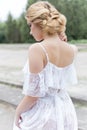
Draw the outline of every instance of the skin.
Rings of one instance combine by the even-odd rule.
[[[44,41],[40,42],[45,48],[49,56],[49,58],[50,62],[58,67],[64,67],[72,63],[75,55],[77,53],[77,49],[76,46],[71,45],[64,41],[67,41],[66,35],[61,34],[61,36],[59,36],[56,34],[52,36],[44,35],[46,36],[44,36],[40,27],[33,23],[31,23],[30,30],[31,30],[30,33],[35,39],[36,41],[40,41],[42,40]],[[31,46],[29,49],[29,68],[31,73],[35,73],[36,74],[43,70],[44,66],[45,67],[47,63],[46,57],[41,47],[36,43],[32,45]],[[38,99],[38,97],[34,97],[28,96],[25,95],[23,99],[18,106],[16,110],[15,119],[15,123],[20,129],[20,125],[19,120],[22,121],[23,121],[21,115],[22,113],[27,111],[33,107],[36,103]]]

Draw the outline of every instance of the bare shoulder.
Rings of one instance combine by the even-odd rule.
[[[29,48],[29,52],[28,50],[29,56],[30,58],[32,55],[32,59],[36,57],[34,56],[38,56],[39,57],[41,52],[40,45],[39,47],[38,43],[34,43],[36,44],[32,44]]]
[[[75,55],[77,54],[78,50],[77,46],[72,44],[70,44],[70,45],[74,51]]]
[[[29,52],[31,52],[39,50],[39,47],[37,43],[32,44],[29,48]]]
[[[30,72],[35,73],[37,73],[41,71],[43,67],[43,60],[40,49],[39,45],[36,43],[34,44],[33,44],[29,47],[29,51],[28,55],[29,59],[29,66]]]

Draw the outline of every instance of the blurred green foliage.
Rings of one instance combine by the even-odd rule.
[[[51,3],[62,13],[66,16],[67,20],[67,26],[66,33],[68,37],[68,40],[74,40],[83,39],[87,39],[87,20],[86,22],[87,16],[87,0],[47,0]],[[0,43],[31,43],[35,42],[35,41],[31,35],[29,34],[30,30],[26,22],[25,17],[25,13],[24,11],[18,19],[13,19],[12,15],[10,13],[8,16],[7,20],[4,22],[0,22]],[[29,6],[31,4],[39,0],[28,0],[25,8],[27,9]]]

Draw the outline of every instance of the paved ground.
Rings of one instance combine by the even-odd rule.
[[[18,104],[23,97],[24,96],[20,93],[22,93],[22,89],[20,88],[16,88],[11,86],[7,86],[2,84],[0,84],[0,130],[6,130],[6,128],[9,128],[9,130],[12,130],[14,116],[15,114],[15,109]],[[87,103],[80,101],[82,102],[74,101],[74,103],[76,110],[77,115],[79,124],[79,130],[87,130]],[[4,99],[4,103],[3,101]],[[3,91],[4,90],[6,91]]]
[[[0,130],[12,130],[13,122],[15,110],[14,107],[10,106],[12,105],[0,103]]]
[[[21,71],[27,59],[28,51],[28,43],[27,45],[23,44],[24,45],[0,45],[0,130],[5,130],[8,128],[9,128],[8,130],[12,130],[13,120],[14,115],[15,111],[15,105],[17,105],[20,101],[23,96],[21,93],[23,89],[19,89],[22,87],[23,79],[23,72]],[[78,53],[76,60],[75,58],[75,62],[78,78],[78,85],[71,87],[68,88],[68,90],[70,94],[73,99],[76,109],[78,117],[79,125],[79,126],[81,129],[82,130],[87,130],[87,52],[85,51],[84,50],[86,50],[86,48],[84,49],[83,45],[82,47],[79,47],[79,51],[81,48],[81,50],[83,49],[83,51],[81,51]],[[15,88],[16,87],[18,88]],[[4,101],[6,102],[3,102]]]
[[[27,59],[28,51],[28,47],[29,47],[28,43],[27,45],[23,44],[25,45],[20,45],[20,44],[18,45],[0,45],[0,81],[9,82],[11,82],[17,84],[21,84],[23,80],[23,76],[22,69]],[[87,79],[87,72],[86,74],[87,66],[87,52],[83,51],[82,52],[80,51],[77,56],[76,60],[75,61],[76,65],[77,73],[79,80],[83,81]]]
[[[13,45],[0,45],[0,83],[9,84],[9,83],[13,85],[20,86],[22,86],[23,80],[23,74],[22,70],[25,63],[27,59],[28,51],[29,44],[28,46],[28,44],[24,45],[26,44],[19,45],[21,44],[16,45],[17,44]],[[80,98],[85,100],[86,99],[86,95],[87,89],[85,90],[87,83],[87,53],[86,51],[80,51],[78,54],[75,60],[76,67],[78,79],[78,85],[71,87],[68,88],[68,89],[70,92],[73,98],[74,97],[80,99]],[[81,50],[82,47],[79,47],[80,49]],[[87,47],[87,46],[85,46],[86,49]],[[83,49],[84,50],[84,46]]]
[[[79,130],[87,130],[87,105],[79,104],[77,104],[76,109],[77,115],[79,126]]]

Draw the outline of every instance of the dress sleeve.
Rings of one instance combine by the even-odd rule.
[[[43,91],[43,87],[45,86],[40,85],[41,83],[40,75],[38,74],[36,74],[28,73],[24,75],[24,81],[23,88],[23,92],[22,93],[29,96],[37,97],[41,97],[45,96],[45,92]]]

